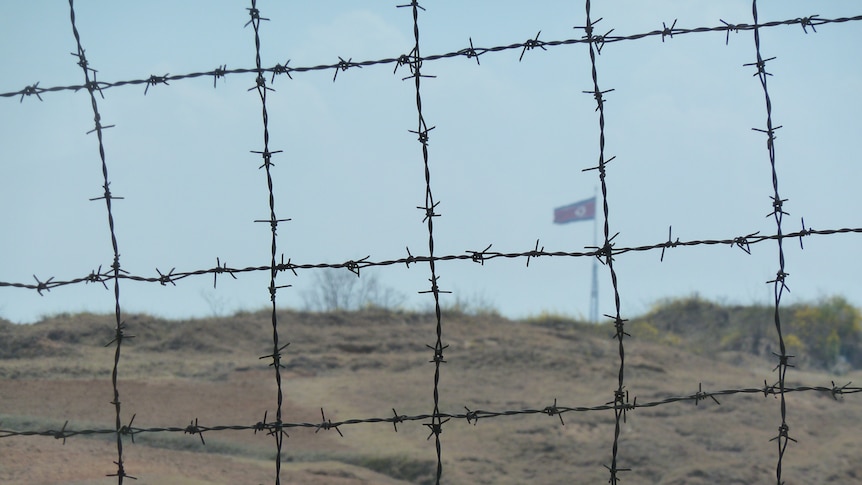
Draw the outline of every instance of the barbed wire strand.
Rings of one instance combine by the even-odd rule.
[[[559,251],[531,249],[518,252],[504,252],[490,251],[490,246],[483,250],[469,250],[464,253],[434,256],[410,254],[406,257],[376,261],[364,258],[360,261],[350,260],[338,263],[295,263],[291,260],[279,262],[275,267],[277,271],[291,271],[330,268],[334,269],[343,268],[355,271],[370,267],[382,267],[394,265],[421,263],[460,260],[469,260],[480,264],[496,259],[552,257],[605,257],[607,253],[600,248],[587,247],[585,251]],[[800,246],[804,237],[816,235],[862,234],[862,228],[848,228],[817,230],[803,225],[802,230],[791,233],[764,235],[758,231],[739,236],[722,239],[711,239],[682,241],[678,239],[640,246],[624,247],[612,246],[611,257],[631,252],[642,252],[661,250],[662,261],[666,250],[681,247],[724,245],[738,248],[750,255],[752,245],[780,239],[799,239]],[[135,275],[124,271],[117,278],[143,282],[175,285],[179,281],[192,277],[212,275],[215,287],[218,275],[227,274],[235,279],[238,274],[257,272],[272,272],[272,264],[233,268],[217,259],[217,265],[211,268],[183,271],[173,270],[165,274],[160,273],[156,276]],[[44,296],[43,291],[76,284],[100,283],[107,289],[106,283],[114,279],[113,273],[99,267],[85,276],[64,280],[51,277],[43,281],[34,276],[36,283],[14,282],[0,282],[0,287],[11,287],[35,291]]]
[[[111,402],[115,410],[115,427],[117,452],[116,473],[107,476],[117,476],[118,484],[122,485],[124,478],[136,478],[126,474],[124,466],[123,446],[122,437],[119,431],[122,425],[120,396],[118,382],[118,373],[122,343],[125,338],[134,338],[130,335],[125,335],[125,323],[123,322],[120,301],[120,277],[121,269],[119,248],[114,223],[114,218],[112,208],[112,200],[120,198],[111,195],[106,156],[103,141],[103,130],[112,126],[102,126],[101,119],[95,94],[99,87],[97,83],[90,81],[90,72],[94,77],[97,71],[89,66],[76,24],[74,4],[73,0],[69,0],[71,26],[76,43],[77,53],[71,54],[78,58],[78,64],[82,69],[94,116],[95,127],[91,132],[96,132],[103,179],[104,195],[90,200],[104,199],[106,206],[107,215],[113,253],[113,260],[112,264],[116,326],[114,339],[105,346],[115,343],[115,349],[111,380],[113,391],[113,398]]]
[[[134,436],[141,434],[167,432],[178,432],[201,435],[205,432],[234,431],[273,432],[284,429],[301,428],[322,429],[326,430],[363,424],[392,424],[396,433],[398,424],[423,421],[434,418],[435,414],[399,415],[394,409],[391,417],[352,418],[334,422],[325,418],[320,422],[269,422],[265,419],[250,425],[223,425],[203,426],[194,418],[188,426],[148,427],[133,426],[135,417],[118,431],[122,436],[129,436],[134,442]],[[658,400],[643,402],[632,401],[626,406],[627,410],[653,408],[692,401],[697,406],[702,401],[710,400],[720,406],[719,397],[754,394],[777,398],[781,393],[812,392],[830,396],[837,402],[847,395],[862,393],[862,386],[838,385],[833,381],[831,386],[804,386],[786,387],[781,391],[777,383],[771,384],[764,382],[763,386],[709,391],[704,391],[700,383],[697,391],[691,394],[671,396]],[[476,425],[479,420],[527,415],[561,416],[568,413],[598,412],[615,410],[616,405],[612,403],[590,406],[561,405],[555,401],[551,406],[497,411],[465,408],[466,413],[438,413],[436,418],[462,420],[467,424]],[[70,421],[66,421],[60,430],[14,430],[0,429],[0,438],[26,436],[50,437],[59,440],[97,435],[116,434],[117,430],[111,428],[97,429],[76,429],[67,427]]]
[[[278,219],[276,214],[273,181],[271,170],[273,166],[271,156],[282,151],[270,151],[267,103],[267,92],[275,90],[267,86],[260,54],[261,45],[259,31],[261,21],[270,19],[261,17],[257,5],[257,0],[251,0],[251,7],[247,9],[251,19],[244,26],[253,26],[255,46],[256,84],[248,90],[256,90],[260,97],[262,113],[263,145],[262,151],[251,151],[261,155],[264,163],[259,167],[265,170],[267,184],[269,207],[269,220],[256,220],[256,222],[269,222],[271,235],[270,268],[270,284],[268,288],[271,307],[272,345],[272,353],[259,359],[271,359],[277,387],[277,399],[276,420],[269,433],[275,438],[276,447],[275,470],[275,484],[280,485],[283,445],[283,439],[287,434],[282,426],[283,414],[283,392],[281,370],[283,366],[281,362],[282,352],[289,344],[281,345],[279,338],[277,307],[277,290],[286,286],[277,286],[278,271],[276,262],[277,254],[277,231],[279,223],[288,221],[290,219]]]
[[[778,443],[778,455],[776,469],[776,480],[778,485],[782,485],[782,467],[785,451],[789,442],[796,440],[789,436],[789,427],[787,423],[787,415],[785,389],[785,379],[788,368],[793,366],[788,362],[793,356],[787,354],[785,342],[783,337],[779,310],[781,300],[784,290],[788,289],[785,282],[788,275],[785,270],[785,258],[783,246],[783,238],[776,238],[778,252],[779,266],[775,279],[771,281],[774,291],[774,321],[779,343],[780,354],[776,354],[780,362],[775,368],[778,372],[778,382],[781,418],[778,436],[772,439]],[[761,52],[760,33],[759,27],[753,30],[756,55],[756,61],[754,65],[757,70],[756,75],[760,82],[765,100],[766,118],[766,130],[754,129],[767,134],[767,146],[771,170],[773,191],[772,200],[772,211],[769,215],[773,216],[776,226],[776,234],[781,237],[783,216],[787,214],[783,209],[783,205],[788,199],[782,199],[779,193],[779,188],[775,152],[775,131],[782,126],[774,127],[772,117],[772,104],[768,89],[767,78],[772,75],[766,71],[766,63],[776,58],[764,59]],[[758,24],[757,0],[752,0],[752,12],[754,24]]]
[[[441,438],[442,426],[448,419],[442,419],[439,407],[439,386],[441,367],[444,362],[444,350],[449,346],[442,343],[442,317],[440,301],[440,295],[443,291],[439,287],[434,255],[434,235],[433,226],[434,218],[441,215],[435,212],[439,202],[434,199],[431,184],[431,177],[428,145],[430,132],[435,126],[429,128],[424,117],[421,93],[421,79],[432,77],[421,73],[422,61],[420,49],[419,10],[425,10],[416,0],[412,0],[409,4],[398,5],[397,8],[411,7],[413,22],[414,46],[412,52],[398,64],[407,64],[411,74],[403,79],[413,79],[415,87],[415,102],[418,121],[416,130],[411,132],[417,135],[418,140],[421,145],[425,184],[425,199],[424,206],[416,207],[424,212],[423,222],[427,223],[430,279],[431,289],[419,293],[430,293],[434,300],[436,327],[436,340],[434,346],[427,345],[433,352],[431,363],[435,365],[433,395],[433,412],[428,423],[424,424],[431,430],[428,439],[434,436],[437,462],[436,471],[436,485],[440,484],[443,471]]]
[[[628,400],[624,382],[625,360],[624,337],[629,335],[624,328],[624,320],[621,315],[621,299],[616,272],[613,265],[613,258],[611,250],[613,246],[612,240],[617,236],[610,236],[610,224],[606,167],[615,157],[605,160],[605,124],[604,95],[614,89],[603,90],[599,87],[596,57],[602,46],[602,40],[593,34],[595,26],[601,19],[593,21],[591,17],[591,1],[585,0],[586,24],[583,28],[588,42],[591,68],[592,90],[583,92],[593,96],[597,104],[599,132],[599,150],[598,165],[584,170],[597,170],[601,188],[603,212],[603,232],[604,242],[602,248],[595,248],[599,254],[598,258],[607,266],[611,279],[614,296],[615,314],[606,316],[614,320],[616,332],[614,336],[618,343],[619,366],[617,387],[614,393],[614,398],[609,402],[614,405],[615,425],[610,466],[605,465],[610,474],[609,483],[616,485],[619,479],[617,473],[630,470],[618,467],[618,454],[621,426],[628,410]]]
[[[613,36],[609,33],[597,36],[591,40],[596,44],[598,52],[606,44],[657,37],[663,38],[695,33],[722,32],[726,34],[726,45],[730,41],[730,33],[782,26],[800,25],[804,29],[829,24],[862,21],[862,15],[830,19],[812,15],[798,18],[767,22],[756,25],[743,23],[737,24],[721,21],[723,25],[710,27],[685,28],[675,27],[628,35]],[[490,53],[509,51],[539,48],[544,51],[551,47],[590,43],[590,38],[575,38],[571,39],[546,41],[537,39],[531,39],[521,42],[484,48],[471,45],[455,51],[427,56],[419,59],[424,62],[460,57],[471,59]],[[212,77],[214,82],[229,75],[238,74],[257,74],[261,71],[257,68],[239,68],[227,69],[227,65],[221,65],[214,69],[189,73],[159,76],[149,75],[143,78],[121,81],[109,82],[92,80],[100,91],[116,87],[135,85],[151,85],[155,83],[167,84],[167,82],[204,77]],[[272,81],[279,75],[284,74],[291,78],[294,74],[330,70],[336,71],[354,67],[362,67],[392,64],[400,65],[409,56],[405,55],[365,61],[344,61],[342,57],[338,63],[309,66],[290,67],[288,62],[263,69],[263,72],[272,74]],[[16,91],[0,93],[0,97],[18,97],[21,103],[25,97],[35,96],[41,101],[41,94],[62,91],[76,91],[87,88],[87,84],[49,87],[40,87],[37,82]]]

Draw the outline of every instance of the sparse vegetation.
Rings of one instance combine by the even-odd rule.
[[[831,297],[814,304],[799,305],[792,308],[793,312],[788,328],[789,337],[796,337],[800,342],[795,346],[815,364],[828,368],[836,364],[842,359],[846,360],[857,369],[862,363],[862,339],[859,334],[862,329],[862,313],[841,297]]]
[[[655,305],[646,316],[632,319],[630,327],[634,336],[652,341],[684,345],[687,349],[701,353],[723,350],[745,351],[760,356],[770,356],[773,352],[779,353],[772,307],[758,305],[752,306],[720,305],[695,295],[687,298],[663,300]],[[802,303],[781,307],[779,314],[781,320],[784,340],[788,353],[795,356],[797,366],[829,369],[841,361],[846,361],[854,368],[862,368],[862,313],[841,297],[831,297],[812,303]]]
[[[764,305],[723,305],[695,296],[656,302],[647,314],[629,319],[626,328],[633,338],[677,347],[701,354],[717,351],[738,351],[766,357],[778,352],[774,321],[774,309]],[[841,297],[831,297],[812,303],[783,306],[780,312],[785,343],[796,364],[805,367],[827,369],[844,362],[852,368],[862,368],[862,313]],[[251,349],[264,347],[259,341],[247,342],[250,328],[259,328],[262,334],[271,323],[269,312],[239,312],[233,316],[212,317],[176,322],[146,315],[128,315],[127,319],[138,337],[127,344],[151,351],[175,351],[208,353],[229,351],[237,347]],[[41,355],[76,357],[82,355],[82,346],[102,346],[113,337],[113,316],[83,313],[54,315],[32,325],[17,325],[0,321],[0,359],[35,358]],[[382,291],[373,276],[365,289],[342,285],[343,281],[358,282],[356,276],[344,270],[349,279],[338,276],[326,280],[326,285],[318,288],[321,299],[328,289],[341,288],[326,297],[327,303],[313,312],[279,311],[279,318],[287,323],[305,319],[320,319],[319,325],[344,325],[348,322],[398,320],[411,324],[431,318],[431,313],[370,304],[376,297]],[[526,324],[552,329],[573,329],[595,335],[614,331],[609,323],[595,325],[561,313],[544,311],[539,314],[520,320]],[[444,317],[451,319],[503,319],[487,298],[474,297],[456,297],[453,304],[443,306]],[[183,367],[193,375],[208,371]],[[366,301],[365,305],[357,307],[359,301]]]
[[[354,311],[367,308],[397,309],[404,301],[406,297],[395,290],[380,283],[375,273],[363,272],[361,276],[346,269],[336,269],[328,268],[323,270],[317,271],[313,274],[314,282],[312,287],[302,293],[305,310],[322,312],[345,311]]]
[[[441,297],[441,310],[443,315],[450,316],[495,317],[499,317],[500,313],[491,299],[490,299],[483,293],[474,293],[470,295],[466,295],[460,291],[454,291],[452,295],[447,294]]]

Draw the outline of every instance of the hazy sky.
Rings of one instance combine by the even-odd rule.
[[[680,240],[729,239],[751,233],[773,234],[771,177],[765,136],[751,128],[766,128],[764,97],[753,66],[755,51],[752,33],[705,33],[606,44],[597,61],[600,88],[615,90],[606,96],[606,157],[617,156],[607,169],[611,231],[619,248],[665,242],[669,225]],[[439,203],[434,235],[437,256],[471,251],[528,252],[539,239],[546,251],[580,251],[593,244],[593,222],[553,225],[553,208],[591,197],[599,184],[596,171],[582,172],[598,160],[598,117],[592,96],[588,48],[581,44],[526,51],[510,50],[481,56],[481,63],[461,57],[424,63],[423,110],[431,131],[429,150],[432,190]],[[123,269],[139,276],[213,268],[217,258],[235,268],[269,264],[270,226],[252,221],[269,218],[266,180],[257,151],[263,147],[260,107],[253,74],[235,74],[214,83],[211,77],[173,81],[168,85],[108,88],[98,103],[106,129],[104,140],[112,192],[117,234]],[[388,64],[338,72],[329,70],[276,77],[268,101],[271,150],[285,150],[272,159],[277,216],[293,220],[279,226],[278,251],[295,263],[339,263],[366,257],[378,261],[428,254],[427,227],[423,224],[424,174],[420,145],[408,130],[416,128],[415,92],[407,71]],[[0,281],[27,283],[83,277],[112,260],[104,201],[88,201],[103,194],[101,169],[88,94],[82,90],[0,99]],[[768,66],[774,121],[780,194],[786,199],[785,232],[799,230],[801,217],[814,229],[860,228],[862,73],[862,22],[824,25],[807,34],[797,25],[762,29],[761,44]],[[88,60],[102,82],[229,68],[254,68],[254,39],[244,2],[136,2],[76,1],[77,24]],[[289,60],[292,67],[399,57],[413,47],[412,14],[392,1],[261,2],[261,57],[267,68]],[[658,251],[623,254],[615,259],[624,318],[645,312],[657,299],[695,294],[728,302],[768,303],[779,261],[775,242],[752,245],[751,255],[725,245],[669,249],[660,264]],[[490,303],[512,318],[549,311],[588,316],[592,258],[547,258],[530,260],[454,261],[437,264],[444,304],[459,298]],[[581,38],[585,17],[583,2],[425,1],[420,15],[421,53],[426,56],[467,48],[514,44],[537,36],[546,41]],[[66,1],[0,2],[0,92],[13,92],[38,82],[40,87],[82,84]],[[122,309],[180,318],[264,307],[269,301],[267,271],[222,278],[214,291],[210,275],[181,280],[175,286],[121,280]],[[803,252],[796,241],[786,241],[787,304],[839,293],[862,306],[860,235],[809,236]],[[597,32],[625,35],[661,29],[663,22],[685,28],[752,22],[750,1],[592,1]],[[113,312],[113,292],[90,284],[59,287],[40,297],[34,290],[0,287],[0,317],[24,323],[61,311]],[[857,1],[758,1],[761,22],[819,15],[825,19],[862,14]],[[411,308],[430,306],[428,265],[396,266],[364,270],[406,295]],[[280,276],[279,304],[298,308],[314,280],[309,270]],[[607,268],[599,267],[600,313],[614,313]]]

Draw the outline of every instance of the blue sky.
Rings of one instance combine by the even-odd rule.
[[[606,156],[617,156],[608,169],[611,230],[619,247],[665,242],[669,225],[680,240],[727,239],[755,232],[773,234],[771,176],[764,136],[750,129],[766,127],[762,89],[749,64],[755,57],[752,32],[737,33],[701,33],[606,44],[598,60],[599,84],[606,90]],[[581,172],[598,160],[598,121],[591,89],[589,56],[585,44],[528,51],[519,63],[520,50],[489,53],[476,62],[462,57],[425,63],[422,87],[423,111],[432,130],[429,148],[432,187],[442,217],[435,219],[435,254],[464,254],[467,250],[528,251],[538,243],[548,251],[580,251],[594,243],[592,222],[552,225],[552,209],[591,196],[599,183],[595,172]],[[123,269],[140,276],[212,268],[217,257],[231,267],[267,265],[270,248],[268,226],[252,220],[268,218],[266,180],[255,151],[262,148],[260,108],[252,74],[235,74],[213,84],[211,77],[173,81],[169,85],[108,88],[98,101],[104,124],[107,162],[115,204],[116,229]],[[273,159],[276,212],[292,221],[279,227],[279,251],[296,263],[339,263],[369,256],[374,262],[427,253],[427,226],[423,224],[424,178],[420,146],[415,139],[416,112],[412,82],[387,65],[345,70],[332,82],[333,70],[276,77],[268,100],[271,149],[285,151]],[[101,169],[87,92],[61,91],[24,99],[0,97],[0,227],[0,281],[32,283],[34,278],[69,280],[110,265],[112,256],[104,203],[87,200],[101,194]],[[861,228],[859,115],[862,104],[862,23],[824,25],[806,35],[798,25],[762,29],[762,53],[768,58],[769,86],[777,126],[776,157],[781,196],[788,199],[785,232],[799,230],[801,217],[813,229]],[[254,65],[254,40],[244,2],[145,2],[77,2],[77,23],[88,58],[102,82]],[[289,3],[260,0],[262,65],[289,62],[294,67],[397,57],[413,48],[412,15],[394,3],[331,1]],[[641,314],[659,299],[694,294],[731,303],[769,303],[778,260],[775,242],[753,245],[751,255],[725,245],[670,249],[660,263],[658,251],[622,254],[615,260],[624,317]],[[591,258],[538,258],[527,269],[524,259],[438,263],[444,304],[459,298],[490,303],[512,318],[549,311],[588,316]],[[453,52],[469,46],[488,47],[522,42],[540,32],[542,41],[579,38],[585,18],[582,2],[459,2],[427,0],[419,17],[422,55]],[[66,2],[0,2],[0,92],[82,83]],[[268,272],[222,277],[214,291],[211,276],[184,279],[173,286],[121,281],[123,310],[179,318],[261,308],[268,304]],[[804,252],[794,240],[785,243],[790,303],[839,294],[862,306],[858,234],[807,237]],[[751,22],[751,2],[667,1],[592,2],[598,32],[625,35],[660,29],[663,22],[685,28]],[[0,317],[24,323],[62,311],[112,312],[113,293],[93,284],[59,287],[41,296],[31,290],[0,288]],[[857,2],[761,1],[760,20],[782,20],[818,14],[825,18],[860,15]],[[414,309],[429,306],[427,265],[365,269],[406,296]],[[280,277],[279,305],[299,308],[314,280],[309,270]],[[599,267],[600,313],[614,313],[609,273]]]

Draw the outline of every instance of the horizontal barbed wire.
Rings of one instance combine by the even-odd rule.
[[[40,87],[38,82],[17,91],[0,93],[0,97],[19,97],[22,102],[24,97],[35,96],[41,100],[41,94],[62,91],[77,91],[91,87],[101,92],[106,89],[130,85],[145,85],[144,95],[153,86],[179,80],[203,77],[213,77],[213,85],[216,86],[217,80],[231,74],[266,73],[272,74],[272,83],[278,75],[285,74],[292,79],[292,74],[316,71],[334,70],[333,82],[337,79],[337,73],[355,67],[396,64],[396,68],[420,61],[425,62],[458,57],[475,58],[479,63],[479,57],[489,53],[521,49],[521,60],[527,50],[542,49],[565,45],[594,43],[598,45],[599,54],[605,44],[660,36],[663,41],[676,35],[711,32],[726,32],[726,44],[731,32],[749,31],[761,28],[794,25],[800,25],[807,34],[809,28],[815,31],[817,26],[862,20],[862,15],[829,19],[812,15],[805,17],[767,22],[761,24],[729,23],[722,20],[723,25],[711,27],[686,28],[676,27],[676,19],[671,28],[665,25],[662,29],[643,33],[616,36],[610,35],[610,31],[604,35],[595,35],[569,39],[545,41],[539,39],[541,31],[535,37],[526,41],[486,48],[474,47],[471,38],[469,47],[447,53],[424,56],[417,59],[409,54],[375,60],[353,61],[350,56],[346,62],[341,56],[337,63],[312,66],[290,67],[289,61],[266,68],[239,68],[227,69],[225,64],[212,70],[181,74],[149,75],[143,78],[130,80],[109,82],[96,80],[94,71],[94,80],[88,84],[47,87]]]
[[[133,415],[128,425],[122,427],[118,434],[131,437],[140,434],[166,432],[196,434],[202,436],[204,432],[231,431],[251,431],[271,434],[295,428],[309,428],[317,431],[335,429],[341,434],[339,428],[344,426],[381,423],[392,424],[397,433],[397,424],[434,418],[461,420],[474,425],[480,420],[521,415],[537,415],[558,416],[563,424],[562,415],[568,413],[608,411],[617,409],[614,402],[593,406],[567,406],[558,404],[555,399],[554,404],[541,408],[495,411],[465,409],[465,413],[449,413],[401,415],[392,407],[392,416],[384,417],[357,418],[334,421],[326,418],[321,408],[321,422],[276,422],[263,420],[251,425],[225,425],[203,426],[194,418],[188,426],[174,427],[133,427],[137,414]],[[638,402],[636,397],[625,403],[623,408],[626,412],[683,402],[693,402],[697,405],[702,401],[710,400],[719,406],[718,397],[746,394],[760,394],[777,397],[780,393],[777,385],[764,382],[764,386],[713,391],[703,391],[700,384],[697,392],[688,395],[674,396],[650,402]],[[20,436],[39,436],[65,440],[74,436],[111,435],[117,433],[117,429],[67,429],[68,420],[61,429],[27,430],[0,429],[0,438]],[[836,401],[846,395],[862,392],[862,387],[852,386],[848,383],[840,386],[832,382],[832,386],[805,386],[785,387],[783,393],[804,392],[815,392],[829,395]]]
[[[790,233],[765,235],[758,232],[726,239],[681,240],[668,238],[666,242],[640,246],[603,248],[587,247],[588,251],[547,251],[536,242],[534,249],[517,252],[504,252],[490,251],[491,245],[482,250],[468,250],[463,253],[430,257],[422,255],[413,255],[407,247],[407,257],[375,261],[369,260],[370,256],[359,260],[350,260],[338,263],[293,263],[290,259],[275,266],[276,271],[290,271],[297,275],[295,270],[303,270],[329,268],[335,269],[344,268],[360,276],[360,269],[404,264],[425,263],[432,261],[470,260],[482,264],[487,261],[501,258],[508,259],[526,258],[528,266],[531,259],[542,257],[596,257],[603,262],[608,256],[612,257],[631,252],[641,252],[660,250],[662,261],[667,249],[705,245],[723,245],[739,248],[747,254],[751,253],[750,246],[769,241],[799,238],[800,246],[804,237],[816,235],[829,235],[853,233],[862,233],[862,228],[848,228],[817,230],[805,227],[804,222],[802,230]],[[239,274],[257,272],[270,272],[273,267],[269,265],[250,266],[238,268],[229,267],[217,257],[217,265],[211,268],[176,272],[174,268],[166,272],[156,269],[157,276],[130,275],[123,270],[117,278],[150,283],[173,284],[188,277],[213,275],[213,287],[217,286],[217,277],[223,273],[235,278]],[[102,265],[85,276],[60,281],[52,277],[43,280],[33,274],[35,283],[0,281],[0,287],[10,287],[33,290],[39,293],[60,287],[83,283],[105,283],[113,279],[113,269],[103,270]]]

